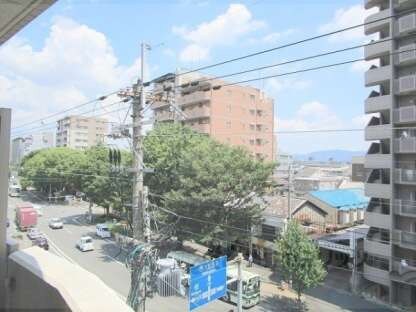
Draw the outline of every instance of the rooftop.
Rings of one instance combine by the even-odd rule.
[[[348,189],[338,189],[332,190],[312,191],[308,194],[329,205],[338,209],[347,211],[351,209],[358,208],[365,208],[368,204],[369,198],[364,195],[364,190],[361,188],[350,188]]]

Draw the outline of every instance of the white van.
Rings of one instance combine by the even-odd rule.
[[[78,241],[76,245],[80,250],[84,252],[85,251],[89,251],[94,250],[93,241],[91,237],[87,236],[82,236],[84,237],[81,237],[79,241]]]
[[[105,224],[97,224],[96,227],[96,235],[102,238],[111,238],[111,233],[107,225]]]

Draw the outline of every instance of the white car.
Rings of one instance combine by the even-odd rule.
[[[111,233],[107,225],[105,224],[97,224],[96,227],[96,235],[102,238],[111,238]]]
[[[32,204],[33,207],[37,213],[37,215],[40,216],[38,217],[43,216],[42,206],[36,204]]]
[[[63,222],[58,218],[54,218],[49,221],[49,227],[52,229],[62,229],[63,227]]]
[[[87,251],[91,251],[94,250],[94,247],[92,238],[89,236],[82,236],[78,242],[77,241],[76,247],[82,251],[83,252]]]

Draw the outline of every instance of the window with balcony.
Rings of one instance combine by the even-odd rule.
[[[386,271],[390,270],[389,269],[389,261],[388,259],[377,256],[367,253],[365,255],[365,260],[364,260],[367,265]]]
[[[385,244],[390,244],[390,232],[388,229],[384,229],[375,227],[370,227],[370,228],[367,234],[367,239],[371,241],[379,242]]]

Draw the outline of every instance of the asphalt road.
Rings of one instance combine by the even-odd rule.
[[[84,217],[87,205],[49,205],[41,202],[44,216],[38,218],[38,227],[41,232],[45,233],[51,246],[50,251],[86,269],[101,278],[106,284],[117,292],[124,300],[127,296],[130,284],[130,274],[124,263],[126,252],[119,247],[112,239],[102,239],[95,237],[95,227],[86,223]],[[305,297],[309,311],[329,312],[336,311],[390,311],[377,305],[368,302],[356,296],[339,293],[329,288],[321,287],[313,290],[312,295]],[[286,311],[298,311],[295,307],[295,301],[280,294],[278,288],[273,284],[262,283],[261,290],[262,297],[260,304],[245,311],[251,312]],[[164,297],[156,296],[146,300],[146,312],[181,312],[188,311],[187,299],[182,297]],[[204,307],[199,308],[198,311],[205,312],[228,312],[237,310],[234,305],[218,300]],[[75,247],[77,240],[84,235],[93,236],[95,250],[83,253]],[[12,226],[7,230],[12,234],[17,232],[14,226],[14,208],[17,202],[29,199],[34,202],[37,200],[31,195],[25,198],[10,198],[8,215]],[[48,225],[49,220],[54,217],[58,217],[64,220],[64,229],[51,230]],[[19,242],[22,248],[32,245],[25,235]],[[258,273],[265,277],[271,272],[265,268],[258,267]]]

